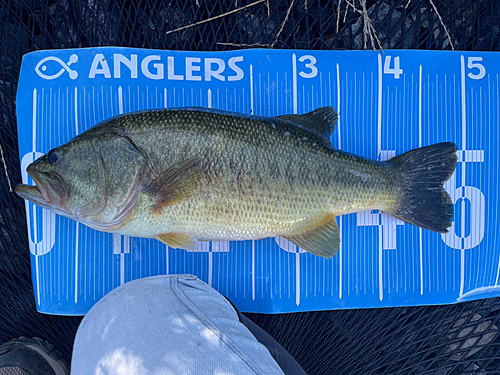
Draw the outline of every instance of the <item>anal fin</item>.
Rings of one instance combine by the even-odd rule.
[[[321,224],[299,235],[289,236],[283,237],[305,250],[319,256],[326,258],[331,258],[336,255],[340,248],[340,235],[338,226],[334,215],[331,215],[324,220]]]
[[[166,234],[161,234],[155,237],[159,241],[174,249],[182,249],[190,251],[193,251],[197,249],[197,240],[194,238],[188,235],[180,233],[164,233]]]

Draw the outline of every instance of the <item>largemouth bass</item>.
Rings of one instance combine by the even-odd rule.
[[[120,115],[102,122],[79,135],[66,144],[52,150],[29,165],[27,171],[38,186],[18,185],[15,190],[18,195],[38,205],[102,231],[141,237],[155,238],[173,248],[196,249],[197,240],[248,240],[280,235],[309,252],[329,259],[339,251],[340,237],[336,219],[338,215],[373,209],[383,210],[406,222],[444,234],[451,225],[453,205],[443,186],[455,169],[457,160],[455,143],[441,143],[411,151],[384,162],[371,160],[335,149],[329,140],[337,122],[337,113],[333,107],[323,107],[303,115],[288,115],[273,117],[261,117],[201,108],[151,110]]]

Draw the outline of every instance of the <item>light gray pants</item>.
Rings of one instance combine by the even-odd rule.
[[[192,275],[171,275],[150,277],[129,282],[110,292],[89,311],[81,323],[76,336],[71,367],[72,375],[96,374],[103,375],[120,374],[133,375],[230,374],[261,374],[270,375],[283,373],[268,351],[239,320],[236,311],[224,297],[205,283]]]

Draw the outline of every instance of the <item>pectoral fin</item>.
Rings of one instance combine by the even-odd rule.
[[[155,204],[153,209],[157,211],[166,206],[177,204],[193,195],[197,190],[203,173],[201,167],[201,157],[194,157],[185,160],[171,167],[158,177],[150,182],[143,191],[155,199]]]
[[[319,225],[308,231],[299,235],[283,237],[305,250],[319,256],[326,258],[331,258],[340,250],[340,235],[338,226],[334,216],[332,215]]]
[[[156,239],[170,247],[176,249],[182,249],[190,251],[193,251],[197,249],[197,240],[189,235],[178,233],[167,233],[156,236]]]

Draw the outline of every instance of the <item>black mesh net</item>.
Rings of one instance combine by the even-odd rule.
[[[315,49],[411,48],[428,49],[450,49],[495,51],[500,49],[500,2],[487,0],[405,0],[401,1],[319,0],[264,0],[257,2],[246,0],[153,1],[73,0],[0,0],[0,143],[5,165],[0,164],[0,298],[0,343],[19,336],[39,336],[54,343],[69,361],[74,336],[81,318],[43,315],[36,312],[32,288],[23,201],[10,191],[10,184],[15,185],[21,181],[16,130],[15,97],[21,59],[24,54],[39,49],[88,47],[109,45],[180,50],[224,50],[249,47]],[[280,342],[310,374],[500,374],[499,298],[447,306],[316,312],[279,315],[247,314],[252,319]],[[217,18],[199,25],[168,33],[172,30],[213,18]],[[229,13],[240,7],[242,11]]]

